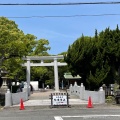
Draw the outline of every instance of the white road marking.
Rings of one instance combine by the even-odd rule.
[[[81,117],[83,118],[92,117],[109,117],[107,116],[112,117],[120,117],[120,115],[83,115],[79,116],[60,116],[63,118],[75,117],[73,118],[77,117]]]
[[[53,117],[56,119],[54,120],[63,120],[62,117],[58,116]]]
[[[120,117],[120,115],[83,115],[79,116],[54,116],[55,120],[63,120],[63,118],[79,118],[77,117],[84,118],[91,118],[104,117]]]

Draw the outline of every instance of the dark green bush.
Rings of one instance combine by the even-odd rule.
[[[5,104],[5,94],[1,94],[0,92],[0,106],[4,106]]]
[[[10,90],[12,93],[16,93],[20,86],[14,85],[15,86],[10,87],[12,86],[8,86]]]

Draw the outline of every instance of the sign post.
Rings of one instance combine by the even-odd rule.
[[[51,107],[54,107],[65,106],[69,107],[70,106],[69,103],[69,97],[68,93],[51,93],[50,97],[51,101]]]

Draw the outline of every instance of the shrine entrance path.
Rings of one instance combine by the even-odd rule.
[[[50,94],[55,92],[56,91],[52,89],[42,90],[43,89],[36,91],[32,91],[34,92],[30,95],[29,100],[42,100],[46,99],[44,100],[49,99],[49,96],[52,95]],[[70,99],[79,99],[79,97],[74,95],[70,95]],[[66,92],[66,90],[60,90],[60,92]],[[67,91],[69,95],[69,90],[67,90]]]
[[[30,97],[29,95],[29,100],[24,102],[24,105],[27,106],[50,106],[51,105],[51,101],[50,97],[51,93],[54,93],[55,91],[56,90],[48,89],[47,90],[43,90],[33,91],[33,93],[31,93]],[[85,105],[89,102],[80,99],[80,98],[74,95],[70,95],[69,101],[69,105],[76,105],[85,104]],[[66,92],[66,90],[60,90],[61,93]],[[67,91],[69,95],[69,90],[67,90]],[[19,105],[14,105],[17,106]]]

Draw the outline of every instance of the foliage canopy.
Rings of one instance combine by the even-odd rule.
[[[21,64],[23,63],[22,59],[20,59],[24,56],[33,55],[48,55],[47,51],[50,50],[49,43],[49,41],[45,39],[37,39],[37,37],[31,34],[24,34],[24,32],[18,28],[18,26],[15,22],[4,17],[0,17],[0,70],[6,71],[8,72],[7,76],[11,79],[14,79],[16,77],[20,77],[18,78],[22,80],[25,79],[25,68],[22,68]],[[36,72],[37,74],[37,69]]]
[[[107,28],[103,31],[98,34],[96,29],[94,37],[90,37],[82,35],[81,37],[76,40],[73,44],[69,46],[67,53],[67,56],[65,56],[65,60],[68,64],[68,66],[73,75],[75,75],[79,74],[82,78],[82,82],[90,89],[95,90],[93,89],[98,89],[103,83],[108,85],[114,83],[115,81],[116,76],[118,76],[118,71],[120,64],[120,31],[118,25],[115,30],[110,30],[110,28]]]

